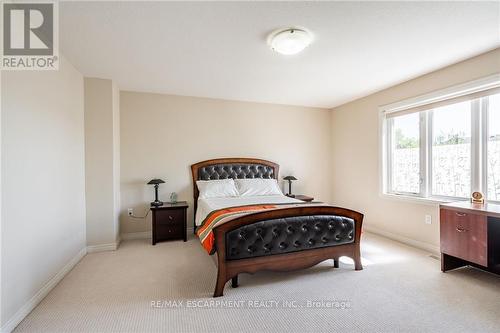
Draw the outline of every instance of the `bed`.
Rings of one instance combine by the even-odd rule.
[[[191,166],[193,182],[194,208],[195,212],[194,229],[208,253],[216,255],[216,260],[218,272],[213,297],[221,297],[226,283],[231,279],[233,288],[238,286],[238,273],[253,273],[264,270],[279,271],[289,271],[310,267],[331,258],[336,269],[339,264],[339,257],[346,256],[353,258],[355,270],[362,270],[360,254],[360,242],[363,214],[349,209],[331,206],[320,203],[306,203],[282,195],[256,196],[201,199],[196,181],[203,181],[229,179],[278,179],[279,164],[261,159],[241,158],[223,158],[199,162]]]

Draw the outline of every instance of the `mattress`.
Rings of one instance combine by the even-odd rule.
[[[270,195],[268,196],[255,196],[233,197],[208,198],[204,199],[199,198],[195,220],[196,226],[200,226],[206,217],[213,211],[229,207],[259,204],[299,203],[303,202],[302,201],[282,195]]]

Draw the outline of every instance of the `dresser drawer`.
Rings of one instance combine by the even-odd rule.
[[[488,266],[487,238],[487,217],[479,214],[473,214],[451,209],[441,209],[440,214],[440,228],[441,252],[471,262],[484,266]]]
[[[177,224],[181,226],[184,222],[184,210],[180,209],[169,209],[167,210],[161,210],[156,212],[156,220],[158,225],[172,225]]]

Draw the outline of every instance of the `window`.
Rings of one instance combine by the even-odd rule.
[[[420,166],[419,129],[419,114],[410,114],[399,117],[393,119],[391,135],[392,147],[392,178],[391,180],[393,191],[403,193],[418,193],[420,186],[420,177],[419,172]]]
[[[488,190],[487,195],[490,200],[500,201],[500,93],[492,96],[488,97],[488,126],[487,159],[487,175],[488,173],[487,184]]]
[[[468,197],[471,193],[471,102],[467,101],[437,108],[428,112],[432,112],[432,173],[431,177],[432,183],[432,196]]]
[[[463,199],[470,198],[472,191],[481,191],[490,201],[500,201],[500,74],[463,85],[387,106],[381,108],[383,167],[383,193],[390,194],[444,200]]]

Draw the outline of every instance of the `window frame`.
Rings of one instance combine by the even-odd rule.
[[[432,165],[433,119],[434,109],[431,104],[438,102],[446,103],[449,99],[451,105],[456,97],[463,97],[467,99],[468,95],[500,87],[500,74],[496,74],[484,78],[395,103],[379,107],[379,140],[381,151],[379,155],[380,177],[380,194],[386,197],[414,201],[422,203],[431,203],[469,200],[469,198],[449,196],[432,195]],[[392,139],[393,117],[387,117],[388,114],[404,111],[415,107],[422,108],[419,112],[420,136],[419,140],[420,154],[420,182],[419,193],[392,191]],[[488,98],[470,96],[471,128],[471,192],[480,191],[489,202],[500,203],[497,201],[488,199],[488,189],[487,185],[488,171],[487,167],[488,151]],[[429,109],[425,109],[425,105],[429,105]]]
[[[484,162],[481,171],[483,176],[482,183],[483,192],[485,196],[487,201],[496,204],[500,204],[500,200],[492,200],[488,198],[488,156],[489,134],[489,128],[488,124],[489,112],[489,99],[483,99],[481,106],[482,128],[483,130],[481,134],[481,139],[483,143],[482,149],[482,153],[484,157]]]

